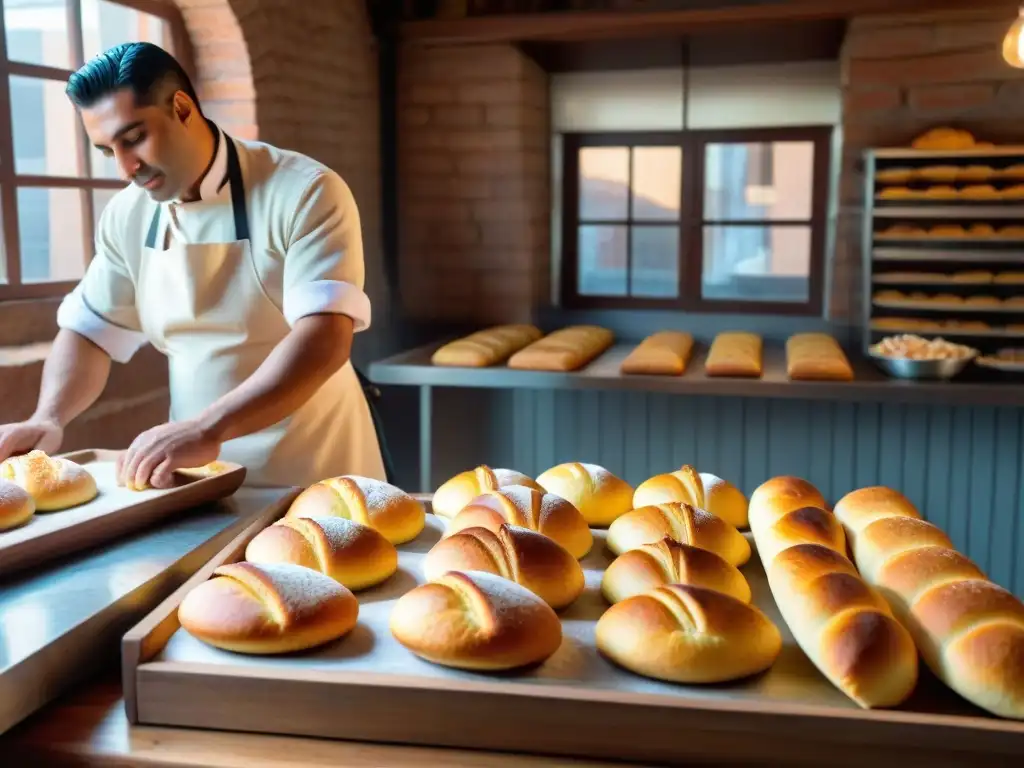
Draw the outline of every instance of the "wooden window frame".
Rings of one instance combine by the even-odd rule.
[[[66,0],[69,47],[73,70],[11,61],[7,53],[4,0],[0,0],[0,211],[5,259],[6,281],[0,282],[0,301],[47,298],[65,295],[75,287],[80,280],[22,283],[17,195],[19,188],[79,189],[82,209],[82,236],[87,268],[94,254],[94,211],[93,190],[124,188],[125,182],[118,179],[92,178],[89,142],[81,119],[76,120],[76,177],[16,174],[15,167],[10,80],[11,75],[66,83],[76,69],[84,64],[84,48],[81,0]],[[191,78],[195,77],[193,54],[183,18],[176,5],[168,0],[106,0],[107,2],[160,18],[167,24],[165,41]]]
[[[713,129],[670,131],[570,132],[562,134],[562,205],[561,304],[568,309],[669,309],[695,312],[741,314],[781,314],[795,316],[821,315],[824,304],[824,283],[833,128],[830,124],[771,128]],[[716,221],[704,219],[705,165],[706,145],[720,143],[766,143],[784,141],[810,141],[814,146],[811,217],[798,220],[758,220],[720,222],[740,226],[789,225],[809,226],[811,230],[811,249],[808,282],[808,302],[794,302],[705,299],[701,294],[703,264],[703,227]],[[591,296],[578,294],[579,162],[580,149],[592,147],[643,147],[678,146],[682,151],[681,197],[679,251],[679,283],[677,297]],[[631,227],[632,192],[630,188],[627,221]],[[666,225],[666,221],[641,221],[640,225]],[[627,290],[629,278],[630,259],[627,254]]]

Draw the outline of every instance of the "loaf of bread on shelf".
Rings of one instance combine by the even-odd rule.
[[[966,130],[943,126],[931,129],[915,137],[911,143],[912,148],[922,150],[947,150],[952,151],[969,149],[975,146],[975,138],[972,133]]]
[[[339,517],[291,518],[287,517],[261,531],[246,546],[245,560],[258,564],[289,563],[317,570],[354,591],[365,589],[384,581],[394,574],[398,567],[397,549],[377,530],[352,520]]]
[[[837,341],[830,335],[822,333],[799,333],[789,337],[786,344],[787,374],[791,380],[815,381],[820,380],[849,381],[854,378],[853,370],[845,353]]]
[[[559,617],[551,607],[527,588],[494,574],[478,571],[449,571],[438,578],[413,588],[397,601],[390,615],[390,630],[399,643],[421,658],[439,665],[470,670],[491,671],[513,669],[542,662],[557,651],[562,642],[562,627]]]
[[[36,512],[59,511],[89,502],[99,494],[95,478],[84,466],[63,457],[50,457],[45,451],[33,450],[28,453],[10,457],[0,464],[0,479],[12,482],[24,489],[33,497]]]
[[[884,598],[863,580],[847,556],[845,542],[819,491],[806,481],[792,477],[775,477],[762,484],[751,495],[749,512],[751,529],[775,601],[783,618],[803,652],[830,682],[863,708],[898,706],[912,693],[918,678],[917,653],[911,636],[895,617]]]
[[[541,491],[543,490],[533,479],[517,471],[508,469],[493,469],[483,464],[473,469],[464,471],[454,476],[437,488],[432,497],[431,508],[434,514],[450,519],[460,512],[464,506],[481,494],[506,486],[519,485]]]
[[[715,552],[731,565],[738,567],[746,563],[751,556],[751,548],[746,538],[733,526],[717,516],[684,503],[675,502],[647,506],[632,510],[615,521],[608,529],[607,544],[610,550],[617,555],[647,544],[655,543],[667,537],[678,542]]]
[[[549,537],[558,543],[577,559],[587,555],[593,544],[593,535],[579,510],[572,504],[560,496],[521,486],[509,486],[485,493],[470,501],[451,521],[444,535],[451,536],[467,528],[482,527],[494,533],[498,532],[503,524],[527,528]]]
[[[533,342],[510,357],[508,367],[515,369],[564,372],[574,371],[583,367],[609,348],[614,343],[614,334],[608,329],[591,325],[578,325],[559,329]]]
[[[632,506],[636,508],[665,503],[682,502],[717,516],[739,529],[747,528],[747,512],[748,500],[740,490],[726,480],[709,473],[697,473],[693,467],[685,465],[678,470],[653,476],[640,484],[634,492]]]
[[[528,528],[502,524],[496,532],[480,527],[464,529],[453,535],[440,540],[424,557],[423,572],[426,579],[432,581],[438,579],[447,571],[482,571],[495,574],[524,586],[557,610],[566,607],[579,597],[585,587],[584,572],[577,559],[567,550],[551,538]]]
[[[918,169],[915,175],[917,179],[934,183],[953,182],[957,177],[960,170],[959,166],[948,164],[938,164],[936,165],[926,166]]]
[[[614,604],[599,619],[595,628],[596,646],[602,654],[625,669],[646,677],[683,684],[702,684],[726,682],[762,672],[774,663],[782,649],[782,638],[778,628],[756,607],[722,592],[693,585],[674,584],[657,587]]]
[[[739,570],[714,552],[682,543],[667,537],[660,541],[644,545],[621,554],[607,567],[602,578],[601,591],[608,602],[615,603],[659,586],[678,583],[709,588],[729,595],[743,602],[751,602],[751,591],[749,585]]]
[[[632,508],[633,488],[627,483],[602,466],[583,462],[568,462],[551,467],[536,478],[538,484],[548,492],[567,500],[578,509],[589,526],[604,527]]]
[[[32,519],[35,513],[35,502],[31,495],[23,488],[15,483],[5,480],[0,480],[0,531],[10,530],[19,527]]]
[[[342,637],[352,630],[358,619],[359,603],[351,591],[333,579],[315,570],[298,565],[284,563],[264,564],[241,562],[219,566],[211,579],[201,583],[187,593],[179,606],[177,614],[182,627],[200,641],[224,650],[257,655],[287,653],[309,649]]]
[[[915,169],[908,167],[893,167],[878,170],[875,175],[875,180],[880,183],[887,184],[904,184],[912,180],[915,176]]]
[[[722,332],[717,335],[711,345],[705,364],[705,373],[709,376],[738,377],[761,377],[763,368],[762,362],[763,342],[759,334],[745,332]]]
[[[488,367],[506,361],[511,355],[542,337],[541,329],[529,324],[507,324],[484,329],[444,344],[435,351],[431,359],[432,365],[463,367]]]
[[[686,332],[667,330],[652,334],[643,339],[629,354],[620,365],[620,371],[625,374],[668,375],[682,375],[685,371],[693,346],[693,336]]]
[[[323,480],[303,490],[292,503],[286,517],[319,517],[330,516],[346,518],[378,530],[391,544],[400,544],[410,541],[420,534],[425,526],[425,510],[423,504],[414,497],[393,485],[380,480],[353,475],[345,475]]]
[[[925,663],[937,677],[970,702],[1000,717],[1024,720],[1024,603],[1010,592],[991,581],[975,563],[956,550],[947,535],[935,525],[922,519],[916,508],[900,492],[884,487],[867,487],[849,493],[836,503],[835,514],[847,532],[855,561],[863,577],[883,594],[902,623],[909,629]]]

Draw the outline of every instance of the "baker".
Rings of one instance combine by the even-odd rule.
[[[370,327],[372,306],[364,290],[364,267],[359,213],[349,187],[337,173],[307,156],[263,143],[232,138],[204,115],[188,75],[169,53],[150,43],[117,45],[90,61],[69,79],[65,93],[80,113],[91,144],[116,162],[128,185],[104,207],[96,232],[96,251],[82,280],[60,305],[57,317],[59,331],[45,366],[37,409],[28,421],[0,427],[0,459],[35,448],[57,451],[66,425],[97,401],[106,384],[112,360],[125,363],[147,342],[166,355],[169,364],[170,420],[137,436],[118,462],[119,481],[166,488],[175,468],[200,466],[219,457],[248,467],[247,483],[255,485],[306,485],[342,473],[385,479],[384,462],[370,406],[350,358],[353,334]]]

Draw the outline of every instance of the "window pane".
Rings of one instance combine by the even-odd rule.
[[[78,176],[77,165],[76,143],[79,139],[77,114],[65,95],[63,82],[18,76],[11,76],[12,127],[15,158],[15,172],[22,175]]]
[[[5,34],[9,60],[68,69],[74,68],[70,53],[66,0],[4,0],[4,12]]]
[[[84,50],[85,58],[88,59],[116,45],[128,42],[151,42],[164,47],[168,47],[165,42],[166,22],[161,18],[104,0],[81,0]]]
[[[579,153],[579,220],[626,220],[628,211],[629,171],[629,147],[590,147],[581,149]]]
[[[577,290],[580,295],[601,296],[626,296],[627,228],[622,226],[584,225],[579,227],[578,244],[578,267]]]
[[[677,221],[679,217],[681,193],[682,155],[682,147],[635,147],[633,151],[633,166],[632,185],[633,201],[632,220],[670,220]]]
[[[705,152],[705,190],[704,219],[716,221],[747,220],[807,220],[811,219],[813,184],[814,144],[810,142],[775,142],[771,143],[743,143],[707,144]]]
[[[679,226],[633,226],[631,230],[632,241],[630,267],[630,295],[651,298],[673,298],[678,296],[679,278]]]
[[[22,283],[81,279],[84,273],[86,258],[83,248],[82,190],[75,189],[23,188],[17,190],[20,255]]]
[[[809,226],[704,226],[703,231],[703,254],[702,297],[709,299],[723,299],[757,301],[805,302],[809,300],[809,280],[811,249],[811,230]]]

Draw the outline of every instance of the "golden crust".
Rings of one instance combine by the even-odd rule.
[[[431,359],[432,365],[463,367],[487,367],[503,362],[514,353],[542,337],[541,329],[529,324],[506,324],[481,330],[443,345],[434,352]]]
[[[0,480],[0,531],[10,530],[19,527],[29,521],[35,515],[35,503],[32,497],[25,489],[13,482],[5,480]]]
[[[747,332],[722,332],[717,335],[712,343],[704,366],[706,375],[713,377],[761,377],[763,369],[762,364],[763,341],[760,335]]]
[[[86,503],[98,496],[98,489],[94,476],[84,467],[63,457],[51,457],[41,450],[34,450],[26,454],[10,457],[0,464],[0,478],[13,482],[23,488],[34,498],[36,512],[58,511]]]
[[[432,497],[431,508],[434,514],[450,519],[454,517],[471,501],[481,494],[511,485],[520,485],[540,491],[544,490],[535,481],[526,475],[510,469],[492,469],[484,464],[473,469],[462,472],[454,476],[437,488]]]
[[[746,563],[751,556],[751,548],[746,538],[734,527],[717,516],[683,503],[675,502],[642,507],[632,510],[615,521],[609,528],[607,542],[609,549],[617,555],[644,545],[657,542],[667,537],[679,542],[714,552],[731,565],[738,567]]]
[[[605,527],[632,508],[633,488],[627,483],[602,466],[579,462],[568,462],[548,469],[536,478],[538,484],[548,492],[567,500],[580,511],[587,523],[592,526]]]
[[[620,372],[626,374],[651,375],[671,375],[678,376],[684,373],[692,351],[694,341],[691,333],[667,330],[654,333],[643,339],[627,356],[620,365]]]

